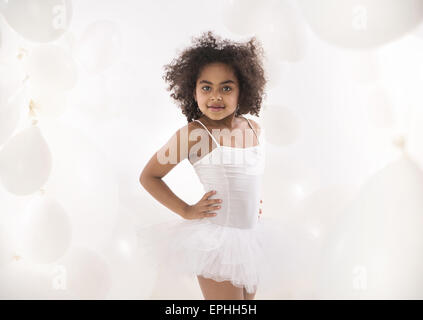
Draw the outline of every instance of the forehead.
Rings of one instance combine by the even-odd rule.
[[[199,74],[198,81],[204,80],[208,80],[213,82],[214,83],[219,83],[222,81],[228,80],[232,80],[236,82],[237,84],[237,79],[234,73],[234,71],[232,67],[226,64],[222,63],[216,63],[218,62],[214,63],[211,63],[204,66],[201,70]]]

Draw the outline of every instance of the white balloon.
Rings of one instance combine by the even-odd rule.
[[[373,83],[379,81],[381,76],[380,73],[380,64],[376,50],[367,50],[365,51],[348,51],[342,54],[347,58],[351,58],[352,61],[347,64],[351,66],[351,72],[354,79],[358,82],[364,84]]]
[[[68,251],[66,255],[57,261],[54,265],[63,267],[63,280],[65,288],[70,292],[78,299],[105,299],[110,289],[112,281],[110,273],[110,266],[106,259],[96,251],[82,247],[73,247]]]
[[[115,226],[118,206],[118,185],[116,181],[114,170],[109,161],[107,155],[99,149],[98,144],[80,131],[62,121],[56,120],[52,121],[44,120],[42,124],[43,131],[54,155],[52,173],[44,189],[59,201],[70,215],[73,229],[73,244],[77,244],[92,248],[96,248],[109,238]],[[78,119],[78,123],[82,123],[83,119]]]
[[[51,118],[56,118],[60,116],[67,110],[68,106],[68,98],[69,94],[68,92],[56,91],[51,90],[49,91],[40,90],[36,87],[31,86],[29,90],[30,92],[31,101],[33,110],[36,114],[38,116],[42,118],[46,117]]]
[[[18,51],[20,39],[18,39],[19,37],[9,26],[2,16],[0,11],[0,62],[4,62],[14,60],[17,58]],[[11,73],[9,76],[13,76]]]
[[[23,69],[20,63],[16,60],[10,60],[0,64],[0,111],[8,106],[11,101],[24,90],[24,84],[25,74]]]
[[[70,31],[67,31],[61,40],[61,42],[63,46],[62,47],[73,56],[75,55],[76,46],[77,40],[75,35],[74,32]]]
[[[331,230],[333,223],[339,219],[339,215],[351,202],[356,192],[354,187],[347,185],[332,185],[317,190],[309,195],[297,206],[295,214],[307,231],[314,236],[315,239],[319,241]]]
[[[82,77],[73,90],[71,95],[69,95],[68,103],[71,107],[71,111],[78,111],[88,117],[96,118],[96,121],[106,119],[110,119],[110,101],[109,97],[110,93],[107,89],[104,83],[104,79],[96,76],[86,77]]]
[[[423,279],[421,272],[423,265],[423,241],[422,234],[423,222],[422,218],[423,206],[423,172],[410,158],[404,156],[398,160],[390,164],[370,178],[363,186],[353,203],[342,215],[339,222],[334,226],[333,231],[325,240],[319,272],[319,299],[423,299]]]
[[[88,26],[85,31],[77,46],[78,46],[77,54],[78,58],[87,70],[92,73],[99,73],[105,70],[109,67],[116,61],[120,54],[122,42],[122,37],[118,25],[111,21],[101,20],[93,23]]]
[[[271,56],[279,60],[283,60],[291,62],[296,62],[302,59],[307,51],[307,35],[304,22],[302,21],[302,17],[291,1],[281,0],[272,3],[266,7],[262,6],[260,10],[256,13],[255,18],[252,23],[255,25],[255,33],[263,43],[267,55]]]
[[[295,297],[303,299],[313,299],[317,296],[316,285],[319,274],[316,268],[320,260],[322,245],[327,233],[331,231],[335,222],[339,219],[338,215],[349,205],[357,190],[354,187],[346,185],[334,185],[324,187],[310,194],[301,201],[296,208],[291,222],[298,227],[303,235],[311,243],[308,247],[314,249],[304,253],[306,256],[302,265],[297,264],[297,283],[292,290]]]
[[[35,195],[28,205],[25,213],[21,216],[20,229],[20,235],[19,237],[21,249],[20,254],[24,257],[36,263],[51,263],[63,256],[70,245],[71,241],[71,222],[64,208],[53,198],[47,195]]]
[[[243,35],[248,34],[254,34],[263,45],[267,55],[273,56],[277,60],[297,61],[304,56],[306,49],[306,31],[305,26],[297,9],[292,1],[284,0],[249,1],[234,0],[227,2],[223,8],[223,21],[230,31]]]
[[[126,114],[131,114],[135,115],[133,112],[140,109],[138,102],[141,96],[145,106],[149,105],[149,109],[156,109],[153,105],[158,98],[157,95],[153,94],[150,89],[139,85],[139,73],[135,64],[134,63],[130,64],[126,62],[119,62],[110,67],[104,77],[104,91],[103,95],[108,100],[108,105],[102,110],[110,110],[111,117],[109,118],[115,119]],[[138,89],[134,89],[136,85]]]
[[[394,40],[400,37],[417,26],[423,20],[423,2],[420,0],[407,0],[403,1],[391,0],[346,0],[342,1],[330,0],[315,1],[313,0],[299,0],[298,2],[309,24],[318,37],[330,43],[341,47],[363,49],[379,46]]]
[[[315,284],[316,280],[313,276],[313,269],[315,261],[317,261],[319,254],[319,243],[315,238],[305,227],[299,220],[294,218],[281,224],[280,231],[280,238],[285,247],[281,254],[284,258],[286,262],[282,270],[277,270],[282,278],[281,282],[275,283],[275,289],[268,293],[259,293],[270,296],[262,298],[266,299],[273,299],[276,297],[279,299],[315,299]]]
[[[0,145],[6,142],[13,133],[17,127],[21,117],[21,113],[23,109],[24,103],[25,101],[21,95],[14,98],[8,103],[6,107],[0,108]]]
[[[19,258],[1,270],[0,275],[0,299],[15,300],[29,299],[34,300],[66,300],[76,298],[60,284],[62,269],[59,267],[52,264],[37,264],[31,263],[23,258]]]
[[[268,105],[266,108],[266,113],[264,119],[268,142],[279,146],[292,144],[298,139],[301,132],[301,124],[299,119],[295,113],[289,108],[276,105]]]
[[[406,145],[407,150],[421,167],[423,167],[423,149],[421,143],[423,136],[423,126],[421,125],[423,122],[423,109],[418,108],[414,110],[413,115],[410,122],[410,126],[409,135],[407,136]]]
[[[286,66],[287,62],[283,63],[276,59],[271,57],[270,58],[266,56],[263,61],[263,66],[265,74],[266,80],[267,80],[266,87],[269,88],[273,89],[277,87],[280,81],[282,73],[286,68]]]
[[[395,122],[393,109],[392,104],[389,97],[384,89],[378,86],[370,89],[368,100],[366,101],[369,117],[373,125],[380,128],[388,128],[393,127]]]
[[[13,248],[13,242],[12,235],[9,231],[6,225],[2,224],[0,224],[0,274],[3,267],[6,266],[12,262],[13,256],[14,255]],[[4,208],[1,209],[4,210]]]
[[[21,213],[25,212],[26,206],[31,196],[26,196],[22,197],[9,192],[0,184],[0,202],[1,204],[0,224],[7,226],[8,230],[12,235],[14,237],[16,233],[16,228],[18,224],[18,219]],[[16,240],[12,242],[16,245]]]
[[[312,192],[318,188],[321,180],[316,173],[308,166],[301,163],[301,159],[295,158],[291,155],[283,154],[279,154],[275,151],[269,151],[266,157],[266,169],[263,178],[263,207],[262,214],[271,217],[280,218],[284,220],[290,220],[292,216],[295,212],[295,208]]]
[[[390,107],[392,107],[395,123],[395,130],[398,131],[408,133],[410,126],[410,121],[412,120],[414,111],[421,109],[421,101],[423,101],[423,92],[420,85],[423,80],[423,66],[421,59],[423,52],[423,41],[414,36],[409,35],[404,37],[401,41],[398,41],[388,46],[383,50],[379,50],[378,56],[378,60],[380,64],[380,84],[385,89],[385,93],[390,102]]]
[[[58,39],[67,29],[70,23],[72,15],[72,8],[70,0],[15,0],[13,1],[4,1],[2,9],[2,13],[9,24],[14,30],[28,40],[38,42],[49,42]]]
[[[28,195],[40,189],[46,182],[51,172],[52,160],[49,148],[40,130],[37,126],[31,126],[18,133],[9,140],[0,151],[0,180],[5,188],[10,192],[19,195]]]
[[[75,63],[70,55],[60,47],[53,45],[41,45],[32,50],[25,62],[25,66],[31,85],[47,92],[48,94],[51,90],[56,91],[64,91],[72,89],[75,85],[77,81],[77,71]]]
[[[2,62],[5,60],[9,60],[10,58],[13,54],[13,52],[16,52],[16,48],[15,43],[14,43],[8,39],[12,38],[10,34],[7,29],[7,27],[0,14],[0,62]]]
[[[254,19],[254,14],[259,10],[261,5],[266,4],[270,2],[269,0],[259,2],[252,0],[230,0],[225,2],[222,8],[223,24],[232,32],[241,35],[254,33],[254,25],[245,22]]]
[[[102,247],[101,252],[107,259],[110,265],[112,281],[110,291],[106,299],[150,299],[151,293],[157,277],[157,271],[151,263],[145,259],[139,249],[134,221],[129,210],[122,208],[119,213],[120,218],[112,236],[106,244]]]
[[[420,23],[418,27],[414,30],[413,34],[423,39],[423,23]]]

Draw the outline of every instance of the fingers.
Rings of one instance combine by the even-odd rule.
[[[203,213],[203,216],[206,217],[213,217],[217,215],[217,213],[213,212],[209,212],[211,213]]]
[[[201,199],[193,208],[192,212],[189,216],[188,214],[189,219],[195,219],[207,217],[212,217],[217,215],[217,213],[213,211],[216,210],[220,209],[220,205],[214,206],[211,205],[214,204],[219,203],[222,201],[219,199],[207,199],[217,193],[216,189],[206,192]]]
[[[214,208],[210,208],[209,210],[206,210],[202,212],[202,215],[205,217],[216,216],[217,214],[218,213],[214,212],[213,211]]]
[[[222,207],[218,205],[216,206],[209,206],[205,207],[205,208],[204,212],[213,210],[217,210],[221,208]]]
[[[223,201],[220,199],[208,199],[210,200],[205,200],[205,204],[208,205],[210,205],[216,203],[220,203]]]
[[[204,194],[203,198],[201,199],[207,199],[211,196],[215,194],[217,192],[214,190],[212,190]]]
[[[206,204],[202,207],[204,208],[202,212],[203,212],[203,216],[208,217],[212,216],[216,216],[217,214],[217,213],[213,211],[218,210],[222,207],[219,205],[215,205],[213,206],[212,204],[220,203],[222,201],[219,199],[213,199],[204,201],[205,203]]]

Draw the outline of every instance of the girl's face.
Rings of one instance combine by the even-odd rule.
[[[202,113],[209,118],[213,120],[220,120],[234,113],[236,110],[238,104],[239,90],[239,83],[231,67],[224,63],[216,62],[204,66],[197,80],[194,93],[194,97]],[[212,106],[216,106],[218,108],[213,108]]]

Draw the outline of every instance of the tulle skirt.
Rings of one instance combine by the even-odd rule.
[[[286,249],[293,244],[288,244],[289,240],[285,237],[280,224],[276,220],[265,217],[260,217],[256,226],[250,229],[243,229],[219,225],[211,222],[207,218],[190,220],[179,218],[174,220],[146,226],[138,226],[137,231],[138,246],[148,258],[159,267],[165,265],[166,269],[182,275],[199,275],[219,282],[224,281],[229,281],[235,286],[246,289],[249,293],[256,292],[259,286],[263,290],[274,287],[283,277],[283,273],[287,265],[285,255]]]

